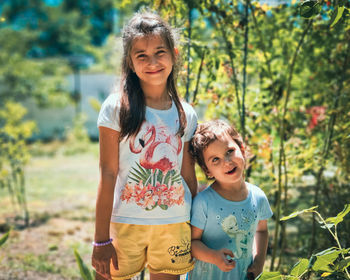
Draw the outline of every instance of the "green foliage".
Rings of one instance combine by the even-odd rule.
[[[101,107],[101,103],[95,98],[91,97],[89,100],[89,103],[92,108],[97,112],[99,112]]]
[[[35,128],[35,124],[31,121],[23,121],[23,118],[26,113],[26,109],[18,103],[10,102],[11,101],[5,103],[4,108],[0,107],[0,188],[7,188],[14,204],[17,204],[22,212],[26,224],[28,224],[29,218],[27,207],[25,191],[24,168],[29,159],[29,153],[26,141],[32,134],[32,133]]]
[[[40,105],[47,105],[57,101],[61,100],[68,94],[63,91],[63,75],[67,73],[67,69],[62,61],[58,59],[42,60],[32,60],[25,57],[28,48],[26,47],[33,39],[33,35],[29,31],[23,30],[19,31],[8,28],[1,28],[0,37],[0,44],[2,47],[2,51],[0,54],[0,63],[2,66],[0,69],[0,81],[2,86],[0,88],[0,104],[1,108],[7,100],[17,101],[27,99],[25,98],[34,97]]]
[[[9,230],[8,232],[4,234],[4,235],[0,237],[0,247],[2,247],[8,239],[10,232]]]
[[[64,153],[67,155],[73,155],[79,153],[83,153],[87,151],[88,151],[90,139],[89,138],[87,130],[85,127],[85,123],[87,118],[86,115],[82,114],[78,114],[74,119],[72,128],[68,128],[66,143],[66,147]]]
[[[324,7],[324,12],[329,13],[331,16],[329,23],[330,28],[334,27],[342,17],[345,11],[349,11],[344,15],[344,21],[348,21],[349,14],[350,8],[350,2],[347,0],[341,0],[339,1],[325,1],[328,3]],[[309,19],[314,17],[320,15],[324,1],[311,0],[307,0],[300,3],[300,15],[305,18]],[[346,24],[349,26],[349,23]]]
[[[328,227],[326,228],[330,228],[334,226],[335,226],[339,225],[337,224],[343,221],[345,216],[350,212],[350,204],[347,204],[341,212],[335,217],[331,217],[326,219],[325,222],[327,223],[324,225]]]
[[[14,29],[26,29],[35,34],[28,54],[31,57],[51,57],[51,56],[88,53],[84,47],[92,44],[97,45],[102,45],[107,35],[113,31],[112,21],[114,14],[113,0],[93,0],[85,2],[78,2],[65,0],[55,6],[50,6],[44,1],[7,1],[3,4],[1,4],[3,21],[2,26],[10,27]]]
[[[309,261],[306,259],[301,259],[293,266],[291,270],[290,275],[295,277],[299,277],[304,274],[307,269],[309,265]]]
[[[292,218],[296,217],[301,214],[305,213],[314,212],[314,209],[318,208],[316,207],[318,206],[313,206],[315,207],[312,207],[308,209],[306,209],[299,211],[294,212],[289,215],[284,217],[279,220],[283,221],[288,220]]]
[[[290,271],[290,275],[284,275],[281,279],[303,279],[303,276],[308,273],[313,273],[317,275],[321,275],[323,277],[330,277],[334,275],[342,276],[345,279],[350,279],[350,275],[347,269],[349,265],[350,255],[349,257],[350,248],[346,249],[343,249],[339,240],[336,226],[343,221],[345,216],[350,212],[350,204],[346,204],[343,210],[336,217],[332,217],[325,220],[315,209],[317,207],[313,207],[299,211],[294,212],[285,217],[281,218],[281,221],[289,220],[305,213],[314,213],[318,216],[323,227],[329,231],[337,245],[337,247],[331,247],[320,252],[314,254],[308,259],[302,259],[297,262]],[[262,276],[266,277],[267,273],[263,273]],[[330,230],[334,225],[334,231]]]
[[[300,15],[305,18],[310,18],[319,14],[321,10],[321,6],[319,2],[317,1],[310,0],[302,2],[300,9]]]
[[[89,268],[86,265],[82,259],[80,255],[77,250],[74,250],[74,253],[76,261],[78,265],[79,269],[82,279],[87,280],[91,280],[95,279],[94,274],[94,272],[91,272]]]
[[[281,280],[283,279],[280,273],[278,272],[263,272],[262,274],[257,277],[257,279],[262,280]]]

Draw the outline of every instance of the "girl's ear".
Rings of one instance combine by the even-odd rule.
[[[209,170],[207,168],[205,169],[205,173],[207,177],[207,178],[212,179],[214,178]]]

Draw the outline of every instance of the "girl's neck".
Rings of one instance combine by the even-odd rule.
[[[212,188],[219,194],[226,199],[232,201],[241,201],[245,200],[248,196],[248,189],[244,180],[243,179],[240,183],[235,186],[233,185],[229,186],[225,186],[221,185],[218,181],[216,181],[212,184]]]
[[[172,100],[169,94],[166,86],[158,86],[160,87],[155,86],[149,87],[145,86],[141,86],[144,94],[146,106],[156,109],[161,110],[165,110],[170,109],[172,104]]]

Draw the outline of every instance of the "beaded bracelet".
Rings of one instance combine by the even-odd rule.
[[[108,241],[104,242],[96,242],[94,241],[93,240],[92,245],[98,247],[107,245],[112,243],[113,239],[111,237]]]

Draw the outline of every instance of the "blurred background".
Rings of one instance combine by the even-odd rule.
[[[181,96],[194,106],[200,121],[215,118],[226,119],[238,128],[248,145],[252,156],[246,173],[247,180],[261,187],[268,196],[274,215],[269,222],[270,239],[265,271],[275,271],[280,279],[349,279],[350,223],[348,213],[350,209],[350,15],[350,0],[308,0],[303,2],[294,0],[263,0],[254,2],[249,0],[157,0],[151,1],[115,0],[1,0],[0,5],[0,279],[92,279],[93,272],[90,266],[91,244],[94,232],[94,208],[98,177],[98,131],[96,125],[98,112],[103,101],[119,82],[122,47],[120,36],[123,26],[134,12],[147,8],[156,11],[180,32],[179,46],[182,62],[178,86]],[[199,186],[203,188],[209,183],[197,167]],[[292,220],[284,221],[279,220],[292,213]],[[147,277],[147,271],[138,278]]]

